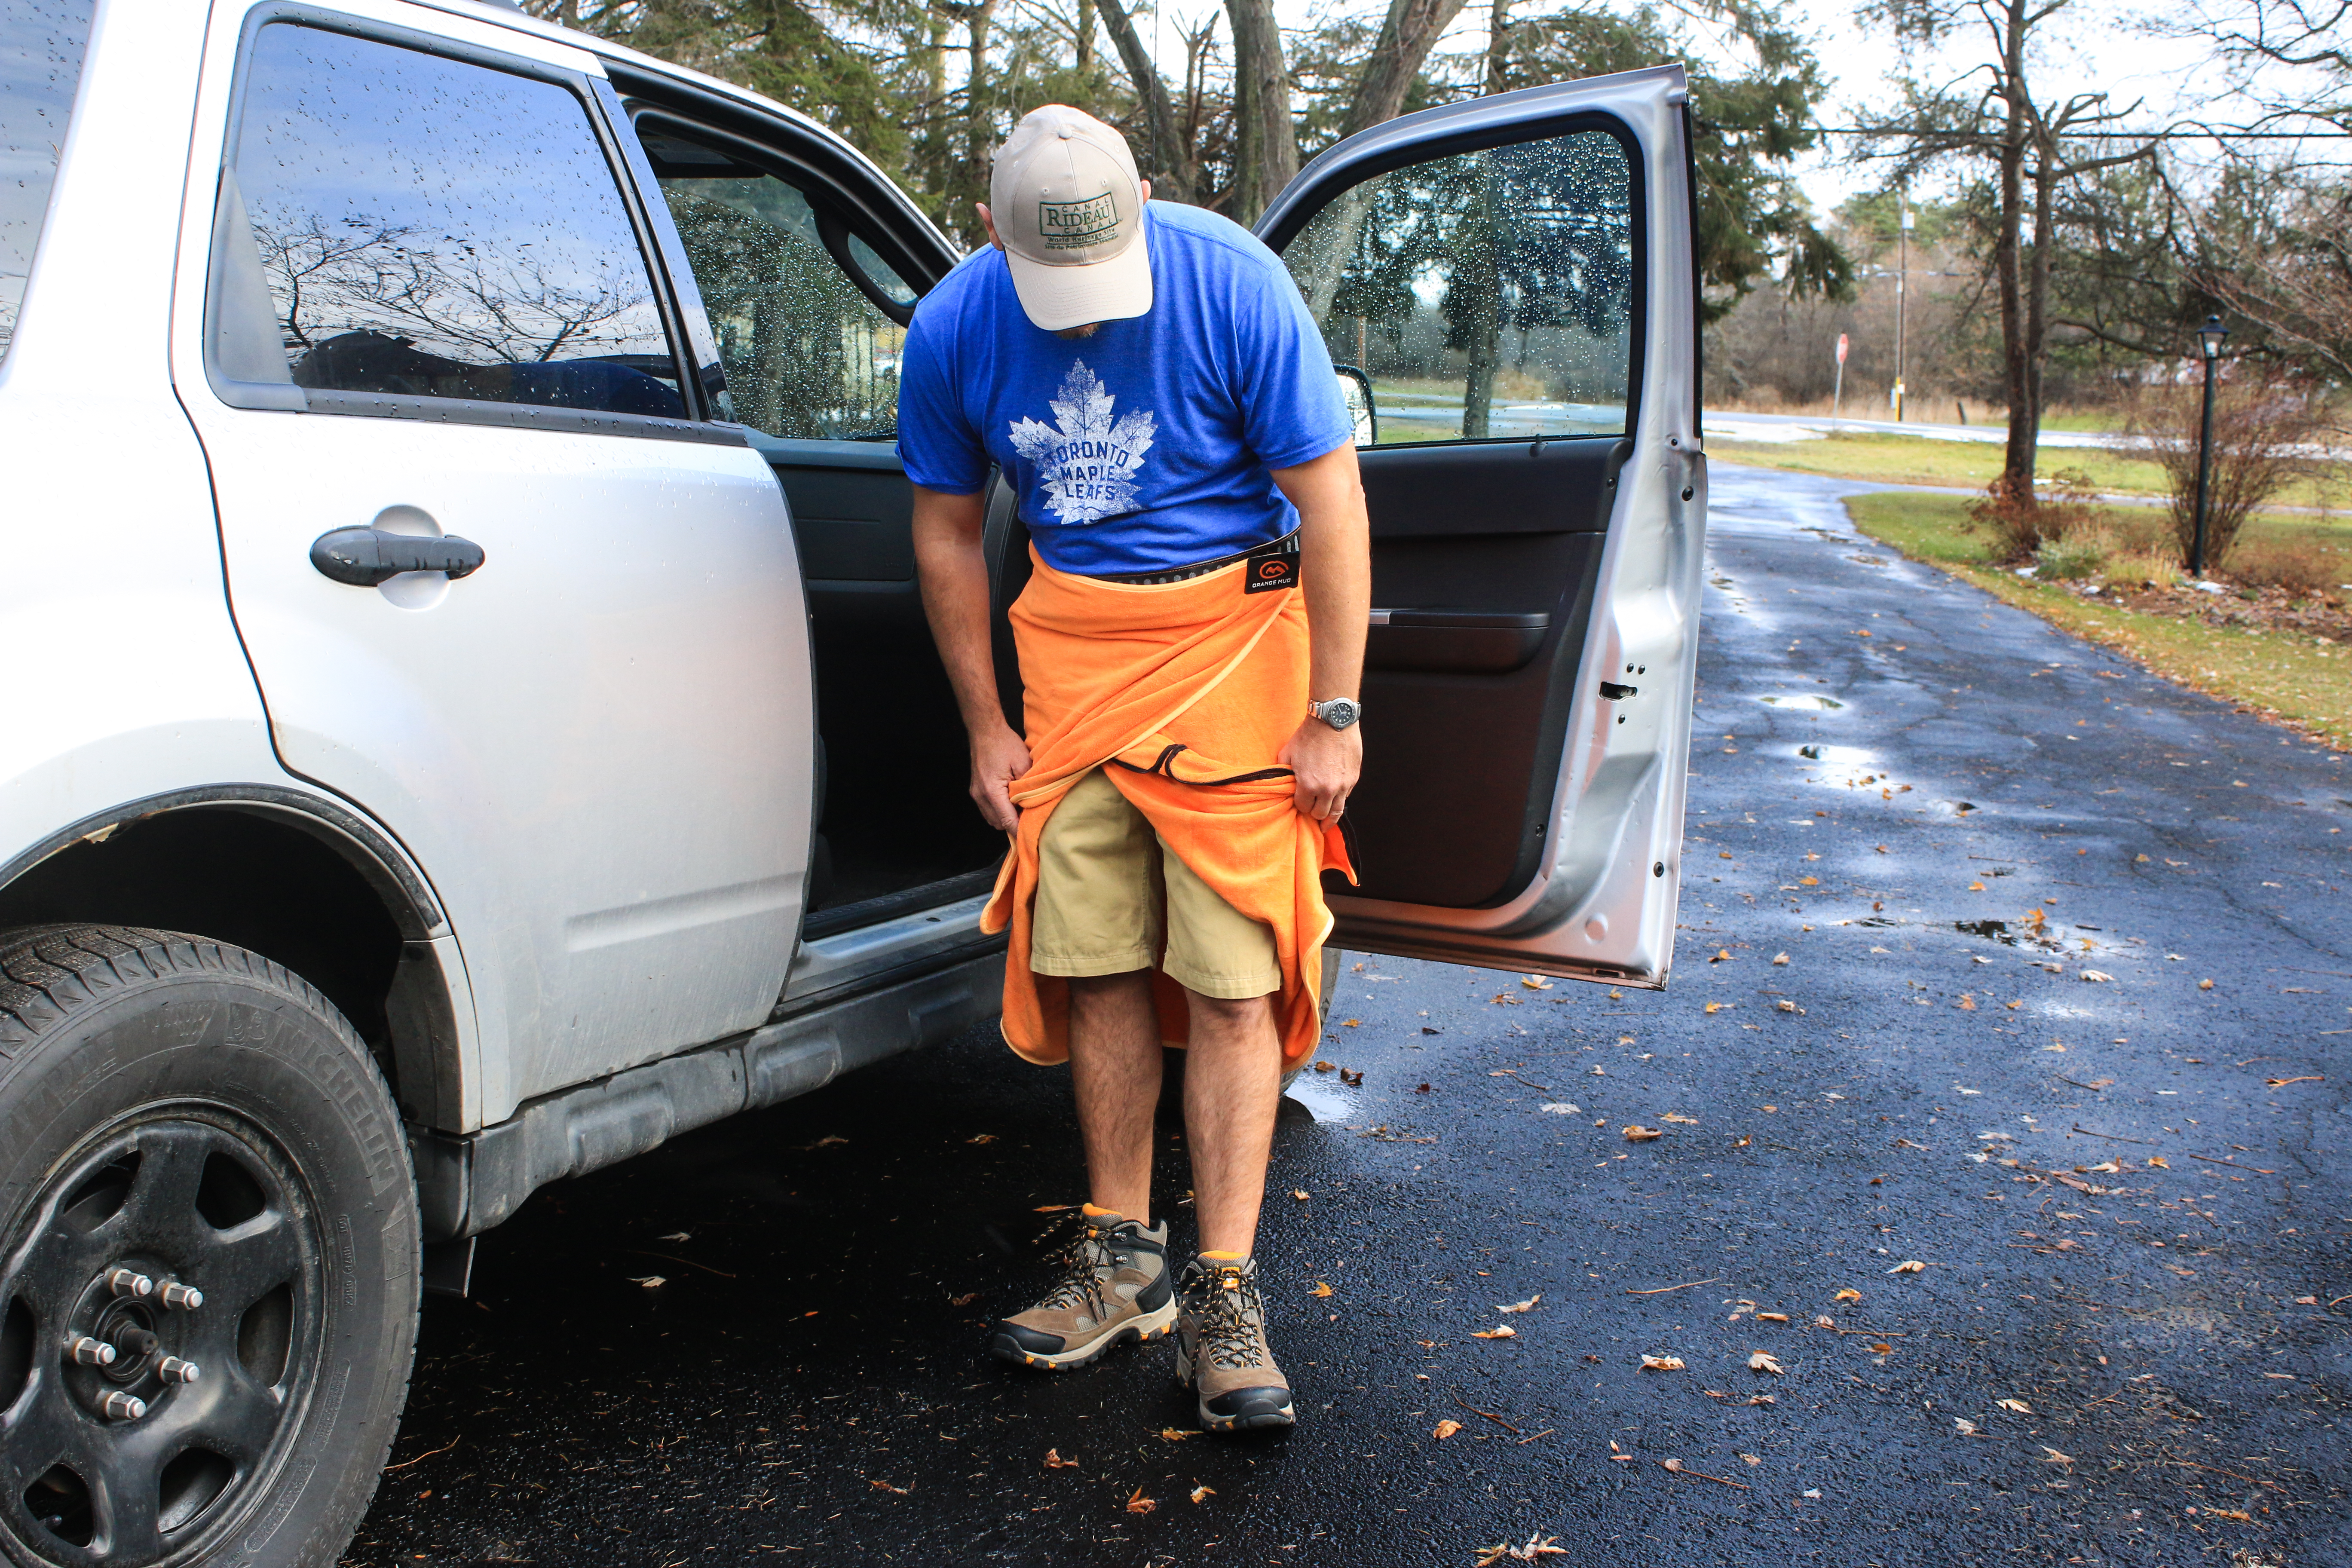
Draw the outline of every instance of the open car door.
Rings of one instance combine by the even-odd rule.
[[[1691,718],[1706,490],[1701,451],[1692,196],[1684,68],[1667,66],[1465,101],[1398,119],[1335,145],[1303,170],[1257,226],[1292,269],[1351,394],[1370,519],[1373,599],[1364,686],[1366,768],[1349,805],[1361,887],[1332,887],[1336,946],[1659,987],[1672,958]]]

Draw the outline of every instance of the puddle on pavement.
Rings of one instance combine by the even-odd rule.
[[[1319,1122],[1339,1121],[1358,1109],[1339,1082],[1339,1074],[1318,1074],[1310,1068],[1290,1084],[1285,1093],[1286,1100],[1297,1103]]]
[[[1790,695],[1774,695],[1760,697],[1759,701],[1788,710],[1841,710],[1846,704],[1832,698],[1811,692]]]

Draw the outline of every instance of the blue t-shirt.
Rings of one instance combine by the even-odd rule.
[[[949,494],[977,493],[993,459],[1018,490],[1019,510],[1043,558],[1058,570],[1086,575],[1146,574],[1217,559],[1277,540],[1297,525],[1297,512],[1267,472],[1323,456],[1352,439],[1353,427],[1324,344],[1296,284],[1276,256],[1232,220],[1194,206],[1152,201],[1145,209],[1154,302],[1145,316],[1105,323],[1087,338],[1064,339],[1033,325],[1019,305],[1003,256],[991,247],[966,258],[918,305],[904,347],[899,401],[898,451],[914,483]]]

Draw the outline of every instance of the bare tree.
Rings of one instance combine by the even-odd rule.
[[[1291,101],[1290,79],[1273,0],[1225,0],[1234,41],[1236,128],[1236,163],[1232,216],[1244,224],[1253,223],[1298,170],[1298,144]]]
[[[1096,0],[1097,6],[1145,110],[1150,135],[1150,172],[1156,195],[1188,204],[1197,202],[1197,168],[1189,136],[1180,136],[1175,109],[1166,84],[1146,49],[1130,16],[1119,0]]]
[[[1899,177],[1961,159],[1992,164],[1996,195],[1991,260],[1999,305],[2009,420],[2003,469],[1994,485],[2012,504],[2032,509],[2049,338],[2053,235],[2059,195],[2072,183],[2120,164],[2153,160],[2156,142],[2122,139],[2122,126],[2141,106],[2115,107],[2100,91],[2047,97],[2038,82],[2047,30],[2076,0],[1869,0],[1864,16],[1893,30],[1906,47],[1919,50],[1975,49],[1977,62],[1939,85],[1905,79],[1902,105],[1863,154],[1891,161]]]

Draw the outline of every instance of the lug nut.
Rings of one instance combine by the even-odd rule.
[[[139,1420],[147,1413],[147,1404],[142,1400],[119,1391],[110,1391],[100,1403],[102,1413],[110,1419],[128,1421]]]
[[[130,1299],[142,1299],[153,1291],[153,1282],[150,1278],[126,1268],[118,1268],[108,1274],[106,1283],[116,1296]]]
[[[198,1364],[175,1356],[165,1355],[162,1358],[155,1368],[159,1375],[165,1383],[193,1384],[198,1380],[201,1372]]]
[[[161,1301],[168,1309],[191,1311],[200,1309],[205,1297],[200,1289],[174,1281],[165,1281],[159,1291]]]
[[[78,1337],[69,1344],[69,1352],[73,1361],[78,1364],[93,1366],[110,1366],[117,1358],[116,1346],[87,1335]]]

